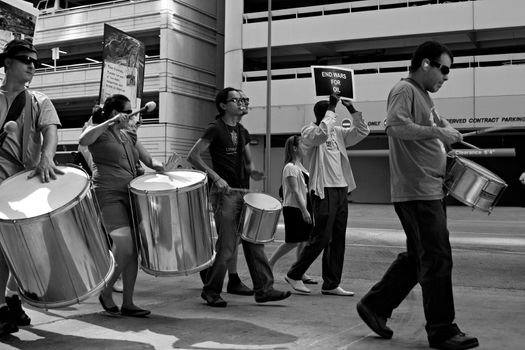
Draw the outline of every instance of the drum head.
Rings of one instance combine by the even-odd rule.
[[[65,172],[63,175],[57,175],[57,179],[43,184],[38,176],[28,179],[27,178],[30,171],[25,171],[8,178],[0,184],[0,219],[14,220],[21,219],[32,218],[49,213],[64,206],[78,197],[85,190],[88,185],[88,174],[80,168],[67,166],[59,166],[58,168]]]
[[[255,208],[266,210],[281,210],[282,206],[279,200],[269,195],[262,193],[249,193],[244,196],[245,203]]]
[[[143,175],[131,181],[130,185],[129,185],[132,190],[136,190],[141,192],[160,191],[170,191],[176,189],[182,189],[191,188],[195,185],[200,184],[206,179],[206,173],[196,170],[183,169],[162,173],[155,173]]]

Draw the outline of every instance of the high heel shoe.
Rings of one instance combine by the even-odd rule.
[[[109,307],[106,306],[102,297],[100,294],[98,299],[103,309],[109,314],[113,316],[120,316],[119,309],[117,306]]]

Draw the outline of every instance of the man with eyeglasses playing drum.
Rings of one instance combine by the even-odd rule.
[[[218,239],[216,245],[216,257],[214,263],[208,270],[201,296],[210,307],[226,307],[227,303],[221,296],[225,274],[237,250],[238,238],[237,228],[242,209],[244,192],[249,188],[249,178],[259,181],[265,175],[254,168],[249,145],[250,137],[249,132],[239,123],[246,109],[245,101],[237,89],[229,87],[220,91],[216,96],[215,103],[219,114],[214,122],[210,123],[203,135],[195,144],[188,154],[188,161],[196,168],[207,173],[209,181],[212,183],[210,195],[217,229]],[[275,290],[273,286],[273,274],[264,251],[264,245],[241,240],[247,264],[251,275],[256,302],[261,303],[287,299],[292,293]],[[206,164],[202,158],[202,154],[209,149],[213,167]]]
[[[386,325],[387,320],[418,282],[422,289],[427,338],[431,348],[442,349],[470,349],[478,346],[477,338],[465,335],[453,321],[455,317],[452,284],[452,256],[448,231],[443,187],[446,170],[447,146],[462,140],[462,135],[438,114],[429,92],[437,92],[447,80],[453,58],[451,51],[443,45],[433,40],[419,45],[412,56],[409,76],[397,83],[390,91],[387,102],[386,132],[389,140],[389,153],[391,180],[391,195],[395,210],[403,226],[407,239],[407,252],[400,253],[383,276],[357,304],[358,313],[365,323],[379,336],[389,339],[393,336],[393,330]]]
[[[29,173],[29,177],[38,177],[43,183],[54,180],[63,172],[56,167],[53,159],[58,141],[57,127],[61,125],[56,111],[50,99],[42,93],[28,90],[25,86],[30,83],[34,75],[37,64],[37,53],[32,43],[26,40],[14,39],[6,44],[0,56],[0,67],[4,67],[5,76],[0,87],[0,123],[2,134],[0,138],[0,182],[15,174],[27,169],[35,169]],[[31,320],[21,307],[21,302],[17,292],[18,288],[12,274],[10,279],[10,274],[4,254],[0,254],[0,335],[12,333],[18,331],[18,326],[26,326],[30,324]],[[9,283],[6,294],[6,286],[9,278]]]

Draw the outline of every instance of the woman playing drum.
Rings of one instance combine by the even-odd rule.
[[[287,138],[285,145],[285,154],[284,167],[282,172],[283,208],[283,213],[285,228],[285,242],[278,247],[269,260],[270,266],[273,268],[277,260],[295,248],[297,248],[297,258],[299,258],[301,251],[308,240],[312,227],[312,220],[309,210],[308,191],[307,187],[308,181],[308,172],[300,162],[304,154],[301,137],[297,135]],[[316,284],[317,282],[307,275],[303,274],[303,283]],[[310,292],[306,287],[303,292]]]
[[[111,237],[113,244],[112,250],[117,264],[113,275],[99,297],[99,301],[106,312],[115,315],[119,314],[127,316],[143,317],[151,312],[140,308],[133,303],[133,293],[138,271],[138,258],[131,227],[132,215],[128,191],[128,183],[137,176],[136,165],[138,159],[147,166],[158,171],[164,170],[163,164],[152,158],[133,133],[128,132],[129,115],[132,111],[129,99],[122,95],[115,94],[107,98],[103,107],[95,109],[93,116],[93,124],[85,129],[82,133],[79,140],[80,145],[88,146],[94,162],[93,171],[93,180],[94,188],[101,210],[104,224]],[[121,272],[123,281],[123,300],[120,311],[112,299],[112,287]]]

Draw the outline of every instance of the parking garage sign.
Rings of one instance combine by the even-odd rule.
[[[353,100],[355,99],[354,78],[354,73],[352,69],[333,66],[311,66],[316,96],[328,96],[332,94],[338,94],[342,98]]]

